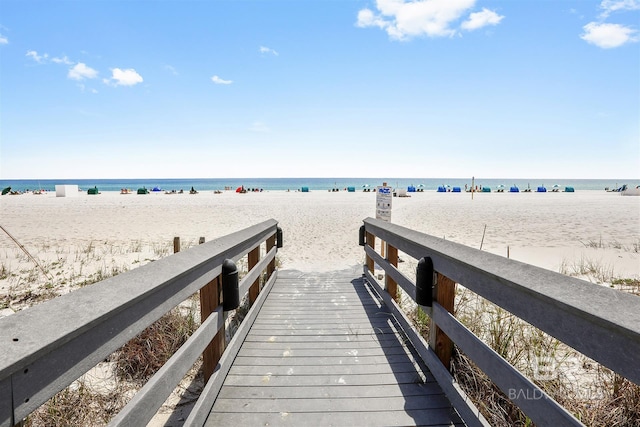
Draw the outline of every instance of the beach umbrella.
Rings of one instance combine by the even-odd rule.
[[[11,187],[7,187],[3,189],[1,194],[4,195],[10,192],[11,191]]]

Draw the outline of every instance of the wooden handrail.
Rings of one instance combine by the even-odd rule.
[[[470,332],[452,315],[453,286],[458,283],[558,339],[573,348],[639,385],[640,373],[634,360],[640,352],[640,300],[635,296],[481,251],[372,218],[366,218],[364,223],[367,242],[365,249],[367,264],[375,262],[415,300],[415,285],[368,244],[378,238],[415,259],[430,257],[438,277],[433,308],[424,308],[436,323],[436,328],[432,328],[431,346],[446,366],[449,359],[446,349],[451,345],[443,337],[458,337],[454,341],[506,394],[513,389],[525,391],[511,399],[535,422],[543,425],[582,424],[568,412],[482,342],[469,337]],[[368,279],[375,281],[375,277],[365,268]],[[541,397],[531,400],[531,395]],[[441,288],[443,282],[447,290]]]
[[[0,319],[0,423],[0,427],[12,426],[134,337],[170,310],[204,287],[215,286],[214,294],[218,292],[217,283],[225,259],[238,260],[264,243],[274,241],[278,223],[272,219],[261,223],[146,265]],[[175,360],[189,360],[202,343],[188,340],[189,345],[180,351],[182,359],[171,359],[185,372],[192,366]],[[203,317],[202,323],[220,325],[219,302],[202,296],[210,316],[215,314],[208,323]],[[272,245],[267,258],[255,265],[255,271],[249,271],[248,276],[259,277],[262,272],[274,261],[276,248]],[[156,387],[149,395],[146,388],[145,405],[149,404],[149,396],[153,396],[153,405],[160,406],[168,395],[163,397]]]

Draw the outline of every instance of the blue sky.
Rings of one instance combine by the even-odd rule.
[[[209,1],[62,1],[0,0],[0,179],[54,178],[329,177],[377,177],[589,178],[640,178],[640,0],[568,1],[401,0]]]

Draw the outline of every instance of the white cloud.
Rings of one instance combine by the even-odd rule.
[[[73,62],[69,60],[67,56],[65,56],[61,58],[55,57],[51,58],[51,61],[58,64],[72,65],[73,63]]]
[[[144,81],[141,75],[137,73],[135,69],[125,69],[115,68],[110,71],[112,71],[112,75],[111,79],[104,79],[103,81],[107,84],[111,84],[117,86],[133,86]]]
[[[97,71],[89,67],[83,63],[78,63],[69,70],[68,74],[68,78],[75,80],[91,79],[97,77],[98,73]]]
[[[231,80],[225,80],[216,75],[215,75],[211,77],[211,79],[215,84],[219,84],[228,85],[233,83],[233,81]]]
[[[7,44],[9,43],[8,38],[5,36],[1,34],[0,35],[0,45]]]
[[[372,10],[366,8],[358,11],[358,19],[356,25],[362,28],[374,26],[384,29],[388,24],[384,19],[379,16],[376,16]]]
[[[278,52],[270,48],[264,46],[260,46],[259,51],[262,54],[271,54],[275,56],[279,56]]]
[[[376,0],[377,13],[367,8],[359,10],[356,25],[361,28],[370,27],[377,27],[387,32],[391,39],[406,40],[418,36],[441,37],[451,37],[458,33],[456,22],[474,7],[476,0],[418,0],[414,1],[398,0]],[[486,9],[482,11],[471,15],[468,21],[463,22],[463,29],[472,30],[488,25],[497,25],[504,17]]]
[[[505,16],[498,15],[496,12],[483,8],[481,12],[476,12],[470,14],[468,19],[461,24],[461,28],[465,30],[472,31],[484,27],[488,25],[496,25],[500,23]]]
[[[39,63],[43,63],[48,57],[48,54],[40,55],[36,52],[38,51],[28,51],[26,54],[27,57],[30,57],[35,61]]]
[[[613,48],[621,46],[627,43],[638,41],[637,30],[632,29],[619,24],[601,23],[591,22],[583,27],[584,32],[580,37],[584,40],[601,48]]]
[[[600,7],[603,11],[600,17],[606,18],[612,13],[617,11],[632,10],[640,10],[640,0],[603,0],[600,5]]]

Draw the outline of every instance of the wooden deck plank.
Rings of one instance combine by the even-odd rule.
[[[429,380],[434,381],[431,375],[425,380],[420,374],[414,370],[413,372],[404,373],[382,374],[365,374],[361,375],[353,374],[338,375],[340,374],[322,375],[300,375],[296,376],[284,375],[228,375],[224,385],[241,385],[257,387],[266,385],[287,387],[339,385],[369,385],[408,384],[428,382]]]
[[[244,398],[267,399],[280,398],[287,399],[302,398],[306,399],[315,398],[362,398],[386,396],[390,397],[413,396],[425,396],[443,393],[440,387],[436,382],[427,383],[399,384],[364,386],[352,386],[296,387],[276,387],[268,386],[258,387],[236,386],[225,386],[219,394],[219,398]]]
[[[279,399],[254,399],[218,398],[213,409],[222,412],[246,412],[250,413],[263,412],[277,412],[330,412],[353,412],[355,407],[360,411],[372,412],[377,411],[394,411],[450,408],[449,402],[443,394],[435,394],[427,396],[405,396],[393,397],[381,396],[361,398],[301,398]]]
[[[377,365],[387,363],[406,363],[407,358],[405,354],[399,355],[387,355],[367,356],[345,357],[306,357],[284,358],[266,358],[244,357],[236,357],[233,365],[240,366],[313,366],[344,365],[352,364],[367,365]]]
[[[278,336],[274,335],[270,336],[266,335],[256,335],[247,338],[246,342],[252,342],[256,345],[261,344],[277,346],[290,345],[296,346],[300,348],[314,348],[314,343],[323,348],[330,348],[330,345],[322,345],[323,342],[332,343],[339,347],[343,347],[350,343],[357,347],[360,344],[374,343],[378,346],[391,346],[395,343],[399,343],[396,337],[390,335],[382,336],[369,335],[351,336],[340,335],[326,336],[318,336],[315,340],[305,336],[300,336],[296,337],[283,335]]]
[[[413,362],[402,361],[392,364],[363,364],[357,363],[346,364],[342,363],[323,365],[293,365],[289,364],[285,365],[240,365],[234,364],[228,375],[254,375],[296,376],[300,375],[304,376],[323,375],[352,375],[375,374],[386,374],[415,372],[417,368]]]
[[[382,344],[389,347],[402,345],[398,341],[384,338],[380,339],[370,338],[355,340],[337,340],[323,341],[295,340],[285,341],[281,339],[284,337],[277,337],[262,337],[262,340],[252,341],[245,341],[245,348],[274,349],[343,349],[379,348]]]
[[[396,425],[407,426],[427,426],[431,427],[460,426],[464,425],[456,414],[446,409],[425,409],[427,410],[367,412],[315,412],[293,413],[284,412],[280,413],[228,413],[212,412],[205,425],[207,427],[217,427],[223,425],[251,426],[255,425],[266,426],[314,426],[318,427],[325,426],[362,426],[371,427]]]
[[[413,348],[405,344],[406,338],[400,327],[376,294],[361,278],[343,274],[331,275],[306,275],[295,272],[281,272],[240,349],[212,408],[206,425],[240,424],[247,425],[462,425],[461,420],[426,367]]]
[[[354,350],[350,355],[347,351],[337,355],[333,350],[315,349],[301,349],[303,350],[288,349],[280,350],[276,349],[272,350],[250,349],[245,350],[239,355],[242,356],[257,358],[263,357],[268,358],[270,357],[275,358],[310,357],[325,357],[342,358],[368,356],[381,356],[404,355],[408,357],[406,348],[398,346],[388,349],[358,349],[356,354]]]
[[[326,352],[323,354],[328,356],[346,354],[337,352],[335,350],[370,349],[380,351],[376,354],[383,353],[387,350],[399,348],[405,354],[408,350],[399,342],[386,339],[374,339],[377,337],[365,337],[361,336],[358,340],[351,338],[347,335],[317,335],[318,340],[313,340],[311,335],[285,336],[275,336],[261,335],[253,338],[261,338],[248,341],[245,350],[257,349],[269,351],[270,350],[311,350],[315,349]],[[317,355],[307,351],[307,355],[312,356]],[[359,353],[362,355],[366,353]]]

